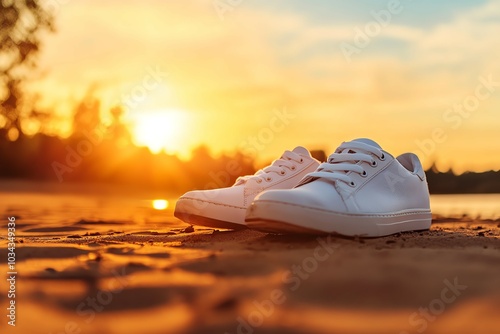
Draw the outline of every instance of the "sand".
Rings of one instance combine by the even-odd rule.
[[[70,199],[66,207],[71,214],[65,214],[62,204],[57,211],[47,200],[47,212],[33,210],[27,212],[23,207],[7,206],[2,219],[7,226],[7,216],[16,215],[16,327],[7,326],[8,287],[3,279],[0,301],[4,313],[0,333],[222,333],[454,333],[500,333],[500,220],[435,217],[431,231],[407,233],[376,239],[339,238],[334,236],[312,237],[271,235],[249,230],[238,231],[216,230],[200,227],[191,228],[173,217],[171,210],[156,212],[144,209],[141,215],[127,213],[126,208],[97,217],[94,203],[78,207],[81,212],[77,215]],[[1,240],[0,258],[6,265],[8,241],[4,233]]]

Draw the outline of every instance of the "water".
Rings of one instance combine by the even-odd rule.
[[[175,204],[171,195],[166,198],[158,193],[140,193],[122,192],[118,187],[113,187],[111,192],[109,187],[95,186],[76,186],[29,183],[0,183],[0,221],[6,221],[6,217],[15,216],[17,224],[24,225],[53,226],[58,225],[72,225],[81,220],[88,221],[113,223],[108,225],[113,228],[142,225],[143,228],[154,229],[183,226],[180,222],[173,217],[173,208]],[[162,206],[158,207],[158,199],[162,200]]]
[[[475,218],[492,219],[496,219],[500,218],[500,194],[458,194],[454,195],[431,195],[431,208],[433,213],[449,217],[453,217],[465,215]]]
[[[40,190],[34,191],[26,187],[16,189],[12,187],[0,187],[0,217],[13,216],[20,217],[23,222],[30,224],[47,224],[62,223],[69,224],[82,220],[120,221],[123,225],[146,225],[150,228],[161,228],[181,224],[173,216],[173,209],[175,205],[176,195],[144,194],[125,195],[119,192],[111,195],[97,191],[67,192]],[[449,217],[459,217],[467,215],[473,218],[494,219],[500,218],[500,194],[462,194],[458,195],[431,195],[431,207],[433,214]],[[156,211],[153,199],[163,199],[167,200],[168,207]]]

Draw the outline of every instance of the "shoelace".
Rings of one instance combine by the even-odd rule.
[[[306,176],[316,178],[325,178],[334,181],[341,181],[353,187],[356,185],[347,172],[352,172],[366,177],[367,173],[362,165],[358,164],[359,161],[365,162],[373,167],[377,167],[377,162],[374,158],[374,156],[381,160],[385,160],[385,156],[382,150],[376,147],[360,142],[345,142],[331,155],[329,157],[326,163],[322,163],[315,172],[310,173]]]
[[[235,185],[239,185],[244,183],[251,179],[255,179],[258,184],[264,181],[270,182],[273,178],[268,174],[275,173],[281,176],[285,175],[286,173],[285,167],[293,171],[297,168],[296,164],[293,162],[302,163],[304,160],[304,158],[298,154],[294,152],[286,150],[280,159],[276,160],[270,165],[258,171],[253,175],[249,175],[240,177],[236,180]]]

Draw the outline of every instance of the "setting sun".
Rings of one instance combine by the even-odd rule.
[[[183,130],[186,126],[186,114],[176,110],[158,110],[160,111],[145,112],[134,118],[133,133],[135,144],[142,146],[147,146],[154,154],[163,151],[170,154],[177,153],[183,148],[181,144]]]
[[[161,199],[156,199],[152,201],[152,207],[157,210],[164,210],[168,208],[169,203],[167,200]]]

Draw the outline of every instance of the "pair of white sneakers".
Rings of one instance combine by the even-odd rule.
[[[249,228],[272,233],[293,233],[316,234],[330,233],[348,236],[377,237],[406,231],[427,230],[431,224],[431,216],[428,188],[424,171],[418,157],[411,153],[405,153],[395,158],[370,139],[358,139],[342,143],[325,163],[321,163],[312,157],[307,149],[298,146],[292,151],[285,151],[283,155],[269,166],[259,171],[254,175],[240,177],[232,187],[210,190],[190,191],[179,198],[174,213],[176,217],[190,224],[221,228],[236,229]]]

